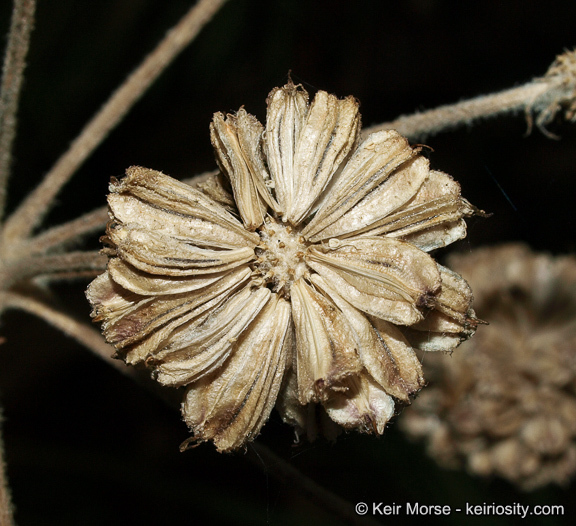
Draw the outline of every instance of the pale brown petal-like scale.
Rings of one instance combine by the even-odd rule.
[[[320,90],[312,101],[296,147],[294,163],[293,198],[290,209],[286,211],[286,219],[293,224],[297,224],[308,216],[313,206],[351,150],[355,146],[360,124],[360,119],[357,102],[351,97],[341,100]]]
[[[245,227],[252,232],[263,223],[268,205],[277,211],[278,207],[269,192],[265,184],[269,177],[263,163],[261,148],[261,138],[263,131],[263,126],[252,116],[242,109],[235,115],[229,115],[225,118],[222,113],[216,113],[210,127],[212,143],[214,147],[220,167],[230,180],[236,204]]]
[[[214,308],[205,316],[182,325],[166,339],[166,347],[154,356],[158,381],[163,384],[177,386],[186,385],[203,377],[219,369],[233,351],[233,346],[247,326],[253,321],[269,299],[271,292],[265,288],[253,289],[248,285],[240,292],[232,296],[224,303]]]
[[[467,231],[467,227],[465,222],[462,218],[455,221],[449,221],[438,219],[438,224],[432,226],[428,226],[425,230],[412,234],[404,235],[400,238],[413,244],[425,252],[429,252],[448,245],[466,237]],[[458,210],[457,215],[462,215]],[[391,237],[395,237],[392,233]]]
[[[307,239],[311,239],[346,213],[370,192],[387,179],[393,171],[409,159],[417,154],[417,150],[412,149],[405,138],[393,130],[389,130],[370,135],[358,148],[352,155],[330,189],[326,199],[315,216],[301,232]]]
[[[392,324],[383,320],[369,319],[346,301],[332,288],[328,282],[316,274],[312,276],[312,281],[331,298],[342,312],[356,341],[360,360],[373,379],[389,394],[403,401],[408,402],[410,396],[418,391],[423,385],[422,369],[419,361],[410,345],[399,329]]]
[[[385,238],[359,237],[336,242],[334,247],[319,245],[309,247],[306,258],[309,265],[334,286],[338,293],[359,309],[376,317],[400,324],[410,325],[422,319],[421,308],[429,304],[433,295],[440,289],[440,275],[433,259],[425,253],[409,244],[398,240]]]
[[[295,325],[296,347],[296,368],[298,380],[298,397],[301,404],[326,400],[334,390],[338,390],[343,379],[360,370],[361,366],[357,353],[356,343],[347,328],[343,313],[325,296],[317,292],[302,279],[292,284],[291,295],[293,308],[292,313]]]
[[[217,272],[208,274],[181,276],[167,276],[150,274],[139,270],[119,258],[114,258],[109,261],[108,267],[108,271],[113,280],[122,287],[136,294],[151,296],[156,296],[182,293],[197,290],[208,286],[226,276],[231,271]],[[243,270],[248,270],[245,266]]]
[[[423,157],[418,157],[410,160],[396,170],[382,183],[369,193],[352,208],[321,231],[308,239],[312,242],[316,242],[334,237],[349,236],[363,231],[384,217],[386,217],[413,198],[429,175],[429,161]]]
[[[131,195],[125,194],[110,194],[108,198],[109,207],[112,214],[113,221],[124,225],[128,225],[162,234],[183,242],[206,248],[231,249],[246,247],[246,237],[230,230],[228,224],[222,222],[217,223],[192,216],[186,216],[179,212],[158,207],[154,202],[146,202]]]
[[[249,269],[240,269],[228,274],[215,283],[196,291],[158,297],[143,297],[130,308],[125,310],[118,318],[106,324],[103,331],[108,342],[114,344],[118,350],[123,350],[126,354],[126,360],[131,363],[137,363],[162,350],[167,343],[168,337],[177,329],[192,319],[197,319],[208,310],[217,306],[227,299],[244,283],[248,280],[250,273]]]
[[[274,187],[274,183],[266,166],[263,149],[264,145],[264,128],[260,122],[252,115],[241,108],[236,115],[236,119],[238,131],[238,138],[240,146],[245,154],[245,159],[250,173],[253,179],[260,196],[274,213],[280,213],[282,210],[270,191]]]
[[[274,396],[270,396],[270,403],[275,404],[283,387],[286,376],[291,370],[295,357],[295,347],[294,326],[291,314],[292,307],[290,302],[288,302],[290,308],[289,317],[286,330],[284,334],[281,353],[284,367],[278,388],[279,389],[274,391]],[[255,425],[259,429],[264,425],[267,420],[269,415],[262,411]]]
[[[212,440],[219,451],[228,451],[237,448],[256,437],[274,405],[286,367],[287,353],[284,345],[284,341],[290,325],[290,304],[273,293],[266,305],[248,328],[244,331],[235,344],[231,356],[217,372],[195,383],[188,388],[182,407],[183,418],[193,431],[197,440]]]
[[[102,328],[104,329],[116,319],[132,309],[136,303],[144,299],[144,297],[129,291],[125,290],[113,281],[108,271],[106,271],[91,282],[86,292],[87,297],[93,308],[91,315],[94,322],[102,322]]]
[[[442,289],[436,300],[435,310],[446,315],[458,323],[462,326],[470,322],[473,317],[474,313],[471,307],[473,297],[471,288],[465,279],[459,274],[446,267],[438,264],[441,276],[442,284]]]
[[[200,219],[225,227],[230,233],[232,240],[236,235],[245,240],[244,245],[251,246],[257,245],[259,241],[257,234],[249,232],[223,207],[193,187],[154,170],[134,166],[126,169],[126,177],[110,185],[111,194],[126,194],[131,195],[160,209],[168,211],[173,214]]]
[[[296,148],[305,119],[308,112],[308,93],[300,87],[291,83],[282,88],[275,88],[268,96],[268,106],[266,128],[266,134],[264,143],[266,156],[275,191],[277,201],[282,211],[290,210],[294,199],[294,156]]]
[[[221,173],[210,175],[204,180],[196,184],[196,188],[229,211],[236,210],[236,207],[233,195],[228,190],[226,185],[230,182],[225,180],[225,176]]]
[[[412,244],[427,246],[427,243],[417,243],[418,237],[422,232],[427,233],[429,229],[444,223],[453,223],[458,221],[462,215],[459,209],[459,202],[451,196],[440,196],[425,203],[417,204],[413,201],[390,215],[377,222],[370,225],[358,232],[358,234],[374,236],[383,235],[404,239],[412,235],[415,240]]]
[[[336,393],[323,404],[331,419],[346,429],[356,428],[360,432],[383,434],[386,425],[394,413],[394,402],[391,396],[371,379],[367,373],[349,378],[346,382],[349,390],[344,393]]]
[[[172,311],[168,311],[167,316],[168,321],[141,338],[135,337],[134,343],[119,350],[119,354],[124,356],[126,363],[133,364],[145,361],[147,365],[152,365],[158,355],[162,354],[168,345],[170,336],[183,327],[190,330],[204,322],[209,316],[211,311],[221,306],[236,291],[236,287],[229,287],[222,291],[209,286],[204,295],[199,297],[196,301],[191,300],[194,304],[189,309],[187,303]]]
[[[462,342],[472,336],[480,322],[471,308],[472,298],[472,292],[467,282],[457,273],[438,264],[442,281],[442,288],[435,300],[435,310],[429,312],[424,320],[405,329],[405,333],[413,345],[427,351],[447,351],[452,350]]]
[[[375,331],[383,342],[391,356],[397,369],[398,373],[395,380],[398,384],[396,388],[407,395],[397,397],[406,402],[408,401],[408,396],[416,394],[425,384],[422,367],[413,347],[403,333],[403,327],[402,330],[395,325],[384,320],[371,317],[370,320],[372,323]],[[375,380],[379,382],[380,374],[377,368],[380,366],[381,357],[377,355],[365,353],[362,360],[366,362],[366,367]],[[394,394],[392,387],[389,393]]]
[[[253,248],[245,247],[228,250],[217,250],[205,249],[194,246],[163,234],[138,228],[112,224],[108,228],[108,237],[115,246],[118,254],[127,262],[140,270],[151,274],[173,276],[188,276],[215,273],[230,270],[246,263],[255,258]]]
[[[466,236],[466,225],[462,218],[474,214],[478,210],[460,196],[460,185],[448,175],[438,171],[432,170],[414,197],[394,212],[378,221],[357,232],[366,235],[385,235],[406,240],[427,252],[447,245]]]

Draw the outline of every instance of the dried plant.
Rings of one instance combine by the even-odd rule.
[[[122,181],[113,182],[108,200],[111,212],[106,237],[111,258],[107,272],[92,282],[88,292],[96,320],[101,320],[107,341],[114,344],[127,363],[147,362],[162,385],[187,387],[182,413],[198,441],[213,440],[220,451],[234,450],[258,435],[280,393],[282,418],[297,427],[297,433],[314,434],[313,406],[320,403],[332,421],[346,428],[382,434],[395,409],[395,399],[405,402],[423,386],[421,367],[414,350],[451,350],[474,333],[477,321],[471,308],[471,290],[459,275],[439,265],[426,253],[466,236],[465,218],[476,211],[460,194],[460,186],[444,173],[429,170],[429,162],[396,131],[376,132],[357,145],[360,126],[358,103],[351,97],[341,100],[320,90],[309,105],[307,91],[291,83],[270,93],[266,128],[243,109],[232,115],[215,114],[211,129],[213,143],[222,173],[200,186],[206,194],[153,170],[131,167]]]
[[[431,384],[402,418],[402,425],[409,435],[427,440],[429,453],[443,465],[451,467],[466,467],[471,473],[482,476],[499,475],[528,491],[550,483],[566,484],[576,470],[576,259],[570,256],[558,257],[533,253],[524,245],[505,245],[494,248],[478,249],[468,254],[450,258],[450,263],[470,281],[475,290],[475,304],[480,315],[491,324],[447,360],[444,356],[427,356],[424,367]]]
[[[95,251],[75,249],[86,235],[103,230],[108,213],[103,207],[66,223],[50,228],[43,223],[60,190],[174,58],[198,33],[225,2],[221,0],[200,0],[112,96],[72,143],[67,151],[46,174],[41,183],[8,216],[5,211],[6,192],[12,161],[12,148],[17,126],[17,112],[30,33],[34,23],[35,2],[31,0],[15,0],[12,21],[4,63],[0,99],[0,208],[2,216],[0,243],[2,274],[0,297],[0,311],[19,309],[40,317],[55,327],[78,340],[108,363],[126,372],[121,361],[110,359],[111,349],[87,320],[82,321],[61,307],[51,291],[51,284],[56,280],[88,279],[104,271],[107,258]],[[414,115],[364,130],[366,135],[379,130],[396,128],[412,141],[463,124],[469,125],[479,118],[509,112],[526,112],[540,128],[546,126],[557,112],[566,111],[566,117],[573,120],[574,70],[574,53],[567,53],[559,58],[545,77],[535,79],[523,86],[497,94]],[[12,522],[9,496],[3,475],[0,479],[0,505],[3,519],[8,525]],[[336,506],[333,496],[317,497],[323,493],[296,476],[293,480],[312,489],[316,497],[343,516],[342,503]],[[326,247],[328,254],[341,249],[333,244]]]

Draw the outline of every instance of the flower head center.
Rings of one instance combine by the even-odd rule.
[[[254,279],[262,285],[270,288],[274,291],[289,296],[289,291],[292,284],[306,273],[306,265],[304,261],[304,256],[308,245],[303,237],[296,228],[288,224],[277,221],[271,217],[267,217],[264,224],[258,231],[261,241],[255,250],[257,259],[253,267],[254,273]]]

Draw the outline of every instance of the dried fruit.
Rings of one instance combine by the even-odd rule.
[[[459,185],[447,174],[429,170],[428,161],[396,131],[375,132],[359,145],[360,117],[357,102],[351,97],[341,100],[320,90],[309,104],[307,92],[291,83],[269,94],[266,128],[243,109],[232,115],[215,114],[211,127],[211,136],[221,173],[195,188],[152,170],[132,166],[123,180],[110,184],[110,218],[106,239],[110,259],[107,272],[92,282],[87,293],[95,321],[102,321],[104,335],[127,363],[145,362],[163,385],[188,386],[182,412],[197,441],[212,440],[221,452],[238,448],[258,434],[280,394],[279,409],[284,419],[312,437],[318,408],[343,427],[381,434],[395,410],[395,400],[406,402],[424,383],[414,348],[450,350],[474,332],[477,322],[470,307],[471,290],[461,277],[438,264],[426,253],[466,236],[464,218],[477,210],[461,197]]]
[[[431,383],[401,419],[401,424],[410,436],[425,439],[430,455],[447,467],[466,467],[471,473],[482,476],[498,475],[527,490],[553,483],[565,484],[576,470],[576,261],[573,257],[556,257],[533,253],[524,245],[511,244],[493,248],[486,248],[450,258],[450,263],[470,281],[475,290],[475,305],[481,317],[489,321],[489,325],[451,357],[436,355],[428,356],[423,368]]]

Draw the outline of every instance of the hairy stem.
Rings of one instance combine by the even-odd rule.
[[[38,186],[24,201],[6,222],[5,239],[10,241],[25,238],[40,222],[48,210],[55,196],[78,168],[122,119],[156,79],[185,47],[191,42],[227,0],[200,0],[165,37],[156,48],[113,94],[72,143],[67,152],[60,158]]]
[[[576,102],[576,52],[572,51],[559,55],[544,77],[534,79],[523,86],[441,107],[420,113],[400,117],[392,121],[363,129],[363,136],[385,129],[393,129],[413,140],[418,140],[459,126],[470,125],[477,120],[505,114],[525,113],[530,129],[532,125],[532,113],[536,114],[535,124],[548,136],[553,136],[543,128],[550,122],[559,111],[566,110],[566,117],[574,121]]]
[[[98,251],[77,251],[51,255],[39,255],[17,260],[12,264],[8,263],[2,270],[0,276],[4,287],[39,276],[43,276],[55,278],[62,277],[69,279],[77,277],[93,276],[101,272],[106,268],[107,258]]]
[[[125,374],[132,376],[132,371],[122,362],[111,357],[114,351],[113,347],[106,343],[99,331],[88,325],[72,318],[68,315],[32,297],[15,293],[6,293],[3,298],[4,307],[9,310],[9,308],[22,310],[39,317],[43,319],[51,325],[82,344],[107,363]]]
[[[493,116],[503,113],[516,113],[522,111],[547,91],[547,84],[535,82],[516,88],[489,95],[467,100],[454,104],[442,106],[432,110],[399,117],[393,121],[373,126],[363,130],[364,135],[387,129],[393,129],[413,140],[432,135],[454,128],[465,125],[469,125],[476,120]]]
[[[23,257],[43,253],[54,248],[68,245],[72,243],[80,241],[82,237],[99,231],[103,232],[108,219],[108,211],[107,207],[100,207],[72,221],[51,228],[26,241],[18,251]]]
[[[7,184],[11,169],[12,147],[16,133],[17,121],[17,112],[30,38],[34,23],[35,7],[35,0],[15,0],[5,56],[0,89],[0,218],[4,215],[4,211],[7,191]]]

